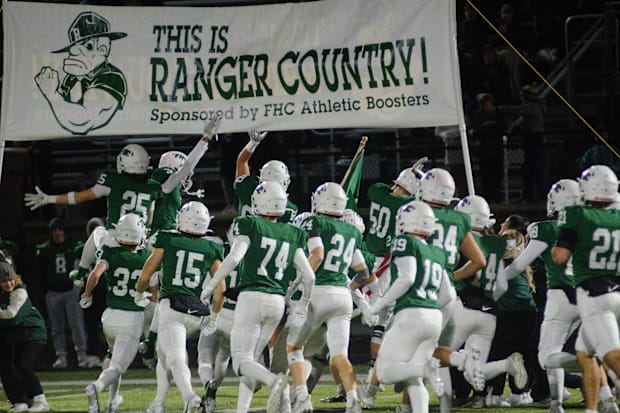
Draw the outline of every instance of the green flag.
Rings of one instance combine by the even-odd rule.
[[[347,208],[357,211],[357,202],[359,195],[363,170],[364,153],[364,149],[357,152],[342,181],[341,185],[348,197]]]

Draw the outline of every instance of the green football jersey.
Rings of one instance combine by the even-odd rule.
[[[251,198],[254,190],[259,183],[259,181],[257,177],[253,175],[245,175],[237,178],[234,183],[234,188],[237,195],[239,216],[252,215]],[[292,223],[298,211],[298,206],[289,200],[287,200],[287,205],[284,214],[278,218],[278,222],[287,223]]]
[[[178,295],[188,295],[199,297],[201,293],[204,280],[215,260],[223,261],[224,247],[216,242],[205,238],[187,236],[175,231],[161,231],[155,240],[154,247],[163,249],[163,256],[161,265],[160,288],[160,298],[167,298]]]
[[[620,272],[619,258],[620,250],[620,210],[605,210],[583,206],[570,206],[558,214],[558,225],[560,230],[573,230],[577,235],[577,241],[572,256],[572,263],[575,276],[575,285],[579,285],[584,281],[590,278],[608,276],[617,276]]]
[[[312,215],[303,221],[303,228],[310,237],[319,236],[322,241],[324,249],[324,259],[315,271],[315,285],[327,285],[348,287],[349,282],[348,277],[349,271],[355,250],[362,248],[362,237],[360,232],[353,226],[336,218],[322,215]]]
[[[368,250],[376,256],[384,256],[390,249],[391,240],[395,235],[395,221],[399,207],[414,199],[412,195],[395,195],[391,194],[392,190],[390,186],[384,183],[375,183],[369,187],[367,195],[370,202],[369,207],[369,220],[370,224],[366,236],[366,243]]]
[[[403,257],[412,256],[416,258],[416,272],[415,281],[408,291],[396,300],[394,311],[396,313],[401,310],[412,307],[440,308],[437,301],[439,288],[440,288],[446,266],[446,252],[442,249],[427,243],[411,235],[403,234],[395,238],[392,244],[391,250],[392,260],[390,263],[390,271],[392,279],[392,284],[398,277],[398,267],[394,264],[393,260],[398,257]]]
[[[48,337],[45,320],[39,311],[32,303],[28,296],[24,302],[18,310],[14,317],[6,319],[0,319],[0,334],[4,342],[11,344],[25,344],[29,342],[45,343]],[[11,294],[0,289],[0,309],[6,309],[10,302]],[[27,290],[26,285],[22,284],[16,286],[15,289],[22,289]]]
[[[104,275],[106,283],[106,305],[110,308],[128,311],[144,311],[143,307],[137,306],[134,302],[134,298],[136,293],[135,287],[145,262],[149,256],[149,252],[145,249],[141,249],[134,251],[130,251],[122,247],[115,247],[103,246],[97,253],[98,261],[105,261],[107,264],[107,269]]]
[[[446,208],[433,208],[433,211],[438,221],[435,231],[428,237],[427,241],[432,244],[445,250],[448,254],[447,265],[447,270],[451,278],[459,260],[460,252],[459,254],[460,246],[465,236],[471,229],[471,220],[469,215],[465,213]]]
[[[238,266],[237,282],[241,291],[256,291],[285,296],[290,279],[286,275],[286,269],[294,265],[294,259],[297,248],[304,248],[307,242],[307,237],[304,231],[292,225],[278,222],[272,222],[262,217],[249,215],[242,217],[237,217],[233,222],[233,232],[234,236],[245,235],[250,239],[250,245],[248,250]]]
[[[545,266],[547,285],[548,288],[574,287],[574,275],[572,269],[572,264],[569,260],[569,265],[558,266],[553,261],[551,251],[553,247],[556,243],[559,232],[557,221],[553,220],[547,220],[533,223],[528,228],[528,235],[531,240],[536,240],[546,243],[547,247],[541,256]]]
[[[497,302],[497,309],[500,311],[530,311],[535,312],[537,309],[533,296],[533,294],[529,286],[525,273],[522,273],[508,281],[508,289]],[[508,266],[511,260],[505,260],[505,265]]]
[[[494,235],[482,235],[474,232],[473,235],[485,258],[487,263],[485,267],[477,272],[474,276],[460,281],[455,282],[455,287],[458,293],[468,286],[478,288],[483,292],[483,296],[488,299],[493,300],[493,290],[495,285],[498,269],[506,248],[506,241],[501,237]]]
[[[102,173],[97,180],[97,184],[111,188],[107,198],[107,211],[106,224],[107,228],[114,228],[120,217],[128,213],[134,213],[143,217],[148,227],[149,219],[149,215],[153,207],[153,203],[163,195],[160,184],[152,180],[141,182],[137,181],[126,175],[117,173],[113,172]]]
[[[69,272],[76,268],[81,255],[81,249],[83,245],[81,242],[74,242],[66,241],[61,244],[56,244],[50,240],[36,246],[36,252],[39,268],[39,275],[43,285],[46,290],[61,292],[70,290],[74,288],[72,282],[69,278]]]
[[[182,201],[181,188],[178,184],[169,194],[163,194],[155,203],[155,208],[153,213],[153,217],[150,229],[151,234],[155,233],[161,230],[172,230],[176,229],[176,220],[178,211],[181,207]],[[174,170],[170,168],[159,168],[154,170],[150,179],[162,185],[174,172]]]

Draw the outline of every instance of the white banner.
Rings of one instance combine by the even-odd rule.
[[[402,128],[458,124],[457,114],[461,103],[455,37],[455,0],[326,0],[314,2],[235,7],[115,7],[15,2],[3,2],[4,42],[4,71],[0,139],[18,141],[80,136],[155,134],[200,134],[204,121],[218,111],[224,116],[221,132],[241,132],[254,127],[270,130],[333,128]]]

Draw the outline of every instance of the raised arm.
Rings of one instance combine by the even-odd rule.
[[[211,141],[216,134],[222,120],[222,116],[218,114],[205,123],[202,137],[190,152],[187,157],[181,168],[168,177],[166,181],[162,185],[162,191],[165,193],[169,193],[181,183],[194,169],[207,150],[209,142]]]
[[[236,165],[236,173],[235,178],[242,176],[246,176],[250,174],[249,161],[253,153],[260,143],[266,136],[268,132],[255,129],[251,129],[248,134],[249,134],[250,140],[238,155]]]

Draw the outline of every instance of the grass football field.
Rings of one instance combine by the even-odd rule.
[[[84,391],[85,385],[97,378],[99,370],[89,370],[40,372],[39,375],[51,409],[55,412],[87,412],[87,401]],[[121,390],[124,400],[118,411],[122,412],[144,412],[154,397],[156,389],[154,378],[154,371],[145,369],[130,369],[123,378]],[[316,387],[312,395],[315,412],[345,412],[345,403],[321,403],[320,399],[335,394],[335,385],[328,380],[328,376],[323,376],[323,380]],[[228,376],[217,394],[217,412],[235,412],[238,381],[232,376]],[[366,411],[376,413],[394,412],[401,399],[401,395],[393,392],[392,386],[386,386],[386,390],[379,393],[374,408]],[[453,412],[496,412],[503,411],[507,413],[546,413],[548,408],[538,402],[521,407],[476,409],[454,408]],[[166,405],[166,413],[182,413],[183,403],[179,393],[173,384]],[[571,390],[572,397],[564,402],[565,413],[584,411],[584,405],[580,403],[581,395],[578,390]],[[264,387],[255,394],[252,405],[253,411],[264,411],[269,391]],[[0,412],[8,412],[11,406],[2,391],[0,397]],[[197,380],[197,374],[194,368],[192,374],[195,392],[202,396],[202,387]],[[438,400],[431,392],[430,407],[431,412],[439,412]],[[104,410],[107,399],[107,392],[100,395],[100,407]],[[358,366],[358,382],[364,375],[367,366]]]

